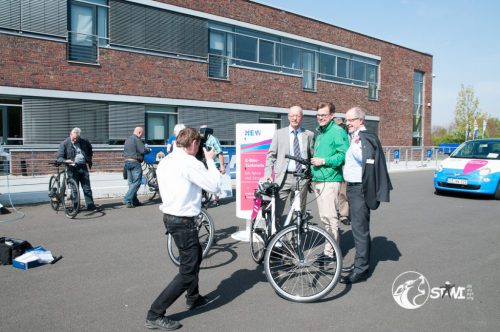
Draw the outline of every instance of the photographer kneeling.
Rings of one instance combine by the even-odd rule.
[[[178,134],[176,142],[177,149],[160,161],[157,170],[158,183],[162,202],[160,209],[163,213],[163,219],[167,232],[171,234],[179,251],[179,257],[180,261],[179,272],[153,303],[147,314],[145,326],[151,329],[175,330],[181,326],[179,322],[164,316],[167,308],[186,290],[186,309],[190,310],[210,303],[209,299],[199,294],[198,286],[200,265],[202,258],[202,251],[194,218],[201,212],[201,203],[202,189],[211,192],[217,192],[220,176],[214,161],[215,151],[203,149],[207,167],[195,157],[200,147],[201,137],[197,130],[192,128],[185,128]]]

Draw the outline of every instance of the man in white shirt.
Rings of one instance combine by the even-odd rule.
[[[204,151],[208,169],[195,156],[199,148],[201,137],[197,130],[193,128],[184,128],[178,135],[176,141],[177,148],[160,162],[157,169],[157,174],[160,193],[162,200],[160,207],[167,232],[171,234],[179,251],[179,257],[180,261],[179,272],[153,303],[147,314],[145,326],[150,329],[175,330],[181,326],[179,322],[164,316],[167,308],[186,290],[186,306],[188,310],[201,307],[209,303],[209,299],[199,294],[198,284],[199,278],[199,269],[202,258],[202,250],[198,238],[198,232],[195,222],[195,217],[201,212],[201,203],[202,189],[211,192],[217,192],[220,176],[214,162],[215,154],[214,150]]]

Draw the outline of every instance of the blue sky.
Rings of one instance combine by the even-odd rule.
[[[446,127],[453,122],[456,103],[461,84],[473,87],[481,112],[488,113],[496,118],[500,117],[500,1],[492,0],[309,0],[257,0],[259,2],[310,17],[357,32],[419,51],[433,55],[433,71],[436,76],[433,81],[432,126],[438,125]]]

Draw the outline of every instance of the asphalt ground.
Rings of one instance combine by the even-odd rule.
[[[308,304],[293,303],[278,297],[267,282],[262,267],[255,264],[250,257],[248,243],[234,240],[230,235],[245,228],[245,222],[235,217],[235,201],[229,201],[208,211],[215,219],[217,241],[200,274],[200,291],[218,299],[207,307],[193,311],[184,311],[185,300],[182,295],[166,313],[183,324],[182,331],[404,331],[498,331],[500,327],[499,313],[500,295],[499,279],[500,275],[500,204],[493,199],[464,196],[437,196],[433,194],[432,171],[391,174],[394,187],[391,203],[383,203],[379,209],[372,212],[371,223],[372,244],[371,277],[365,282],[348,286],[340,284],[323,300]],[[133,209],[124,208],[119,198],[96,201],[103,209],[99,212],[83,212],[73,220],[67,219],[62,212],[56,213],[46,204],[18,207],[25,217],[14,222],[0,222],[0,235],[23,239],[50,250],[55,256],[64,255],[63,259],[53,265],[46,265],[25,271],[0,265],[0,331],[145,331],[144,320],[150,304],[177,272],[167,255],[164,228],[157,202]],[[457,299],[447,296],[429,300],[418,309],[408,310],[399,306],[392,297],[392,286],[396,277],[405,271],[417,271],[426,277],[431,287],[443,287],[446,281],[467,289],[466,299]],[[341,245],[347,265],[352,260],[354,248],[350,227],[342,226]],[[308,205],[317,217],[316,202]]]

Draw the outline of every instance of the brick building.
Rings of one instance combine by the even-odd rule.
[[[342,117],[351,106],[360,105],[368,110],[368,126],[378,132],[384,145],[420,146],[430,144],[432,81],[432,56],[428,54],[255,2],[239,0],[22,0],[0,0],[0,140],[9,146],[16,145],[31,149],[54,147],[77,125],[96,148],[107,149],[122,144],[136,126],[145,126],[148,144],[162,144],[178,122],[195,127],[205,124],[212,128],[223,144],[234,145],[235,123],[276,123],[279,127],[288,125],[286,115],[288,106],[299,104],[306,110],[305,127],[314,129],[316,122],[314,108],[319,101],[331,101],[337,106],[337,116]]]

